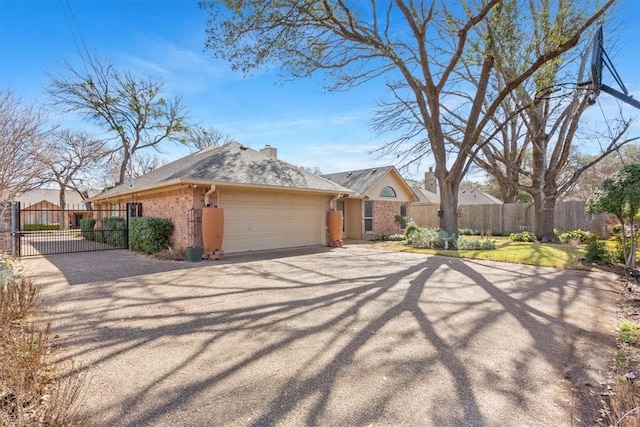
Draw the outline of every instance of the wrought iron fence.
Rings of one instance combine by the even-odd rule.
[[[28,256],[78,252],[99,251],[114,249],[128,248],[128,220],[131,209],[129,205],[124,209],[116,205],[107,209],[93,209],[85,205],[68,206],[64,209],[59,209],[47,203],[42,203],[18,210],[19,225],[13,232],[19,243],[17,256]]]

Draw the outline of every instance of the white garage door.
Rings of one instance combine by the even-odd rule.
[[[325,231],[326,218],[324,196],[317,195],[292,194],[264,191],[253,191],[222,189],[219,194],[218,199],[219,207],[224,208],[224,225],[223,250],[227,253],[302,246],[322,244]]]

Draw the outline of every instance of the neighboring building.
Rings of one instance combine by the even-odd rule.
[[[430,169],[425,174],[425,178],[423,182],[417,182],[411,183],[411,187],[417,199],[417,201],[411,205],[412,218],[416,224],[422,227],[439,227],[438,209],[440,205],[440,197],[437,185],[437,180],[433,171]],[[458,202],[459,214],[462,216],[465,206],[476,205],[499,205],[504,203],[488,193],[476,190],[460,190],[458,194]]]
[[[21,213],[21,223],[24,227],[25,224],[60,224],[62,229],[79,227],[80,220],[86,218],[90,217],[91,213],[88,211],[83,199],[76,191],[68,190],[65,191],[65,198],[66,206],[59,207],[60,190],[56,189],[36,189],[23,194],[16,200],[20,203]]]
[[[134,180],[132,186],[128,183],[113,188],[90,199],[95,204],[115,210],[123,208],[126,203],[140,203],[143,215],[170,219],[174,223],[173,244],[175,248],[185,248],[190,244],[188,215],[193,208],[198,209],[208,205],[224,208],[224,224],[222,250],[227,253],[327,244],[327,211],[336,207],[335,200],[354,193],[350,189],[277,159],[277,148],[267,146],[259,152],[235,142],[218,147],[210,147],[160,167]]]
[[[440,199],[439,192],[437,188],[437,180],[433,171],[430,169],[425,174],[425,178],[423,182],[410,182],[411,187],[416,196],[417,200],[416,204],[433,205],[440,205]],[[458,194],[458,206],[471,205],[503,204],[503,202],[497,198],[487,193],[477,190],[460,190]]]
[[[379,234],[392,234],[401,232],[401,228],[395,221],[397,215],[410,216],[410,203],[416,200],[411,188],[393,166],[382,167],[328,174],[322,176],[345,187],[352,189],[356,194],[339,198],[337,202],[337,209],[342,210],[344,217],[344,225],[343,230],[347,239],[372,239]]]

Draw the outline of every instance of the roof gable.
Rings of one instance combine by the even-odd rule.
[[[23,208],[37,204],[45,201],[49,202],[53,205],[58,206],[60,195],[60,189],[35,189],[27,192],[16,198],[21,204]],[[85,202],[83,199],[75,190],[65,190],[65,201],[67,205],[79,205]]]
[[[385,185],[399,184],[402,187],[408,201],[415,200],[416,198],[410,186],[393,166],[382,167],[328,174],[322,176],[343,186],[351,189],[361,196],[365,196],[375,199],[380,199],[380,192]]]
[[[342,172],[330,174],[325,174],[321,176],[332,181],[357,192],[358,194],[363,195],[377,182],[389,172],[392,167],[388,166],[389,167],[372,168],[360,170]]]

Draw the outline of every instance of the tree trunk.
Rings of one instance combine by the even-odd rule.
[[[66,194],[65,187],[61,185],[60,187],[59,194],[59,206],[58,215],[57,219],[61,230],[67,229],[67,225],[65,223],[64,212],[66,205]]]
[[[447,232],[448,234],[457,236],[458,232],[458,193],[460,182],[453,179],[449,175],[448,179],[444,179],[440,180],[440,208],[439,212],[440,218],[440,230]]]
[[[120,185],[124,183],[126,178],[126,173],[128,165],[129,167],[130,158],[130,154],[128,148],[126,148],[123,152],[123,160],[120,166],[119,177],[118,182],[114,185]]]
[[[500,196],[503,203],[516,203],[518,200],[518,194],[519,194],[518,190],[513,183],[517,183],[516,178],[510,178],[513,179],[509,183],[501,181],[497,181],[500,183]]]
[[[557,239],[554,230],[554,219],[556,201],[556,197],[548,197],[542,194],[542,197],[534,197],[535,221],[535,233],[539,241],[545,243],[556,243]]]
[[[630,248],[628,256],[625,260],[625,266],[628,268],[635,268],[636,260],[636,235],[635,237],[636,229],[635,219],[636,213],[633,211],[630,220]]]

